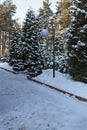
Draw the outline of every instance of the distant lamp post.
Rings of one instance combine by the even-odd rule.
[[[55,26],[53,17],[51,18],[50,19],[50,20],[48,24],[49,32],[49,34],[47,29],[43,29],[41,33],[42,37],[46,37],[45,38],[49,35],[52,40],[53,46],[53,79],[55,76],[55,45],[54,41],[55,35]]]
[[[43,60],[44,64],[44,68],[47,68],[47,58],[45,54],[46,44],[46,39],[48,36],[48,31],[45,27],[44,30],[43,28],[41,34],[44,39],[44,42],[42,46],[44,47],[44,51],[42,52],[44,52],[44,56]]]
[[[55,41],[54,43],[55,35],[55,26],[53,17],[51,17],[49,23],[49,34],[52,40],[53,46],[53,78],[55,78]]]

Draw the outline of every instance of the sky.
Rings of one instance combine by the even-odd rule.
[[[38,84],[34,82],[27,79],[25,74],[22,73],[18,74],[14,74],[10,72],[8,72],[0,68],[0,130],[51,130],[87,130],[87,102],[83,102],[78,100],[74,97],[70,97],[69,95],[61,93],[49,88],[44,85]],[[49,82],[52,86],[55,81],[55,87],[62,87],[63,90],[64,84],[65,84],[69,91],[74,90],[73,92],[77,92],[83,93],[83,95],[87,96],[87,84],[82,83],[80,82],[76,82],[70,79],[70,77],[65,74],[63,75],[62,73],[56,72],[56,76],[54,79],[52,76],[52,70],[48,69],[50,70],[44,70],[42,74],[34,78],[38,80],[43,80],[43,82]],[[9,63],[0,63],[0,66],[7,69],[12,70],[12,67],[7,64]]]
[[[30,7],[36,12],[38,12],[38,9],[43,6],[42,5],[43,0],[12,0],[15,5],[17,6],[17,11],[16,9],[17,13],[15,15],[16,18],[19,18],[19,21],[22,22],[23,22],[24,19],[26,15],[27,11]],[[56,6],[55,8],[56,1],[59,1],[57,0],[48,0],[52,3],[51,8],[54,12],[55,10]],[[4,1],[5,0],[0,0],[0,3]]]

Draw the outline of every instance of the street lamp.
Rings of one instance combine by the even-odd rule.
[[[53,79],[55,76],[55,41],[54,43],[55,35],[55,26],[53,17],[51,17],[49,23],[49,34],[52,40],[53,45],[52,43],[53,47]]]
[[[48,30],[44,28],[41,33],[41,34],[43,37],[47,37],[48,35]]]
[[[44,36],[46,38],[48,35],[52,41],[53,45],[53,79],[55,76],[55,45],[54,41],[55,35],[55,28],[54,19],[52,18],[50,18],[50,20],[48,24],[49,32],[49,34],[47,29],[43,29],[41,33],[43,38]]]
[[[45,26],[44,29],[43,28],[41,34],[44,39],[44,41],[42,45],[40,45],[44,48],[42,49],[43,51],[43,55],[44,57],[43,60],[45,70],[47,67],[47,58],[45,53],[46,45],[46,39],[48,36],[48,31]]]
[[[42,49],[43,57],[44,69],[48,68],[47,67],[47,63],[46,50],[46,38],[48,35],[48,31],[45,27],[43,30],[42,28],[41,34],[44,39],[42,40],[44,40],[42,45],[41,43],[41,45],[42,48],[40,49]]]

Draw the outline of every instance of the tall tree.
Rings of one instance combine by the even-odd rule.
[[[3,2],[0,6],[0,30],[4,30],[7,31],[7,29],[11,28],[13,24],[12,15],[13,17],[16,12],[16,7],[12,2],[11,0],[7,0]]]
[[[68,59],[69,73],[73,78],[73,79],[85,82],[87,83],[87,1],[83,0],[75,0],[73,3],[73,5],[71,11],[71,26],[68,30],[67,33],[68,53]]]
[[[50,7],[51,3],[50,4],[49,0],[43,0],[43,7],[39,9],[39,18],[41,19],[41,23],[40,23],[42,28],[47,28],[49,26],[47,25],[49,21],[49,17],[53,15],[53,13]]]
[[[57,2],[56,3],[56,14],[55,12],[56,16],[57,29],[56,32],[57,30],[57,35],[61,35],[60,36],[64,35],[65,32],[67,27],[69,27],[71,23],[70,19],[69,14],[70,9],[72,0],[61,0]]]
[[[14,29],[12,32],[12,38],[9,52],[9,64],[14,66],[15,63],[16,65],[18,58],[19,60],[20,55],[19,57],[20,53],[19,54],[20,47],[19,47],[21,40],[21,35],[20,31],[15,31]]]
[[[12,32],[13,22],[12,16],[15,14],[16,8],[16,7],[12,2],[11,0],[7,0],[5,1],[1,4],[0,5],[0,40],[2,48],[1,52],[2,50],[2,53],[4,53],[5,47],[6,41],[7,43],[8,36],[9,34],[9,37]]]
[[[35,15],[34,11],[31,9],[29,9],[27,13],[25,21],[24,21],[22,30],[23,36],[23,40],[22,38],[23,44],[23,58],[26,64],[26,67],[28,71],[28,75],[32,77],[35,76],[36,76],[42,72],[41,57],[40,51],[39,48],[39,44],[41,43],[39,43],[41,35],[40,29],[39,26],[39,21],[37,17]]]

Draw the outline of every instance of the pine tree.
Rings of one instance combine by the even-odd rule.
[[[13,4],[11,0],[6,0],[1,4],[0,5],[0,29],[3,31],[9,31],[9,27],[10,29],[13,25],[13,22],[12,15],[13,17],[16,12],[16,5]]]
[[[73,78],[73,79],[87,83],[87,1],[85,0],[75,0],[75,2],[73,2],[73,5],[71,9],[71,27],[68,29],[67,34],[68,52],[68,59],[69,73]]]
[[[42,72],[41,57],[39,46],[40,37],[41,33],[39,27],[39,21],[37,17],[35,15],[34,11],[31,9],[29,9],[27,13],[26,18],[24,22],[22,30],[23,36],[22,40],[23,44],[22,57],[25,63],[25,65],[28,71],[28,75],[31,77],[32,77],[36,76]]]
[[[10,43],[9,41],[8,43],[8,38],[10,42],[10,35],[12,34],[12,30],[14,22],[13,18],[11,17],[14,16],[14,15],[16,11],[16,5],[13,4],[11,0],[6,0],[1,4],[0,5],[0,39],[2,51],[1,49],[1,55],[4,55],[5,53],[5,46],[8,46],[9,49]]]
[[[56,10],[55,15],[56,21],[55,19],[56,25],[56,34],[59,38],[60,35],[61,38],[65,37],[66,30],[69,26],[70,28],[71,23],[69,15],[71,4],[72,6],[72,1],[74,0],[60,0],[56,2]]]

